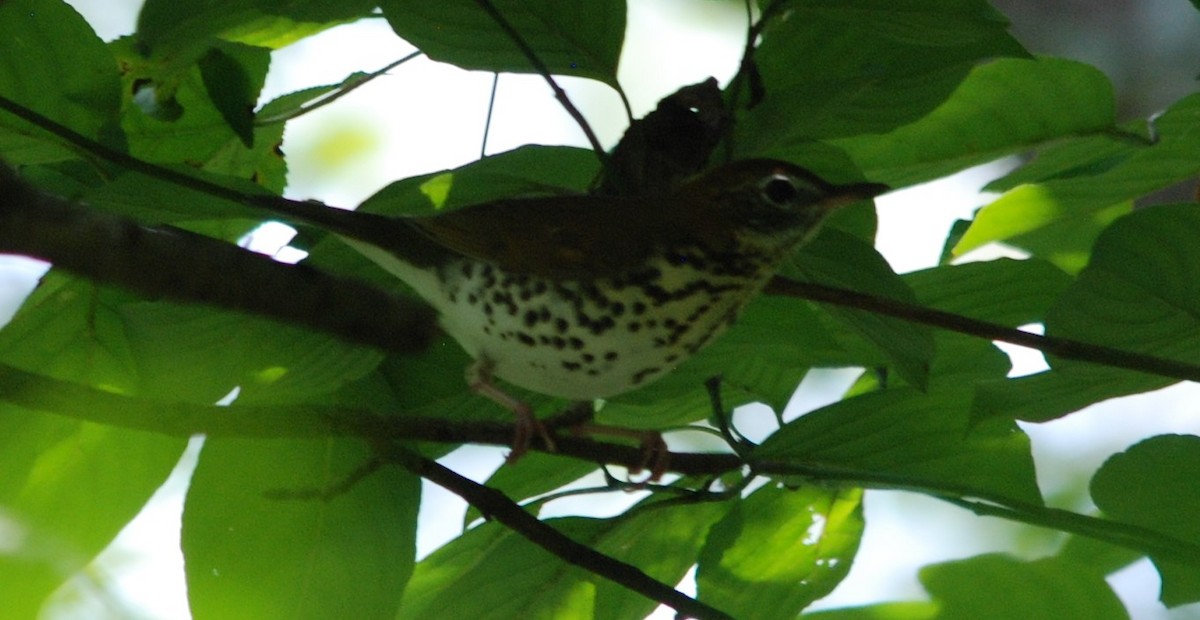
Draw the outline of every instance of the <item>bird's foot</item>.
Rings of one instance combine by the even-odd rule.
[[[635,475],[645,470],[649,469],[649,477],[643,482],[654,482],[660,480],[667,470],[670,464],[670,451],[661,433],[657,431],[632,429],[620,427],[590,423],[584,423],[576,426],[571,429],[574,434],[603,435],[637,440],[641,450],[641,457],[639,463],[629,467],[629,473]]]

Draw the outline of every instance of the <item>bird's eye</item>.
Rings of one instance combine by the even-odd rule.
[[[768,179],[762,184],[761,189],[762,194],[767,200],[776,205],[785,206],[790,204],[795,201],[800,191],[792,178],[781,174],[776,174]]]

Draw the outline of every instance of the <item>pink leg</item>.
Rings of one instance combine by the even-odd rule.
[[[493,382],[492,371],[493,361],[481,357],[468,367],[466,377],[469,389],[473,392],[489,399],[512,412],[516,418],[515,430],[511,452],[507,458],[507,463],[514,463],[527,453],[534,435],[538,435],[542,440],[547,450],[552,451],[556,449],[554,442],[546,428],[535,416],[528,404],[513,397],[504,391]]]

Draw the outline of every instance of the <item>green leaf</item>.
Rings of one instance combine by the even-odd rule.
[[[501,525],[487,522],[452,541],[418,563],[398,617],[427,619],[468,617],[480,619],[589,617],[619,619],[645,616],[658,604],[584,570],[564,565],[560,560]],[[696,559],[709,527],[730,508],[726,503],[713,502],[671,506],[649,506],[613,519],[561,518],[544,522],[579,542],[617,559],[633,564],[655,579],[676,584]]]
[[[1086,267],[1094,244],[1099,235],[1116,220],[1133,210],[1133,202],[1123,202],[1092,212],[1081,217],[1074,217],[1049,223],[1041,228],[1009,238],[1005,243],[1029,252],[1033,256],[1042,258],[1053,263],[1065,271],[1076,274]]]
[[[51,272],[8,325],[0,331],[0,360],[31,372],[117,392],[160,398],[165,401],[212,404],[238,386],[242,404],[310,402],[371,371],[380,363],[380,352],[342,342],[334,337],[231,311],[161,302],[146,302],[114,289],[98,287],[88,281]]]
[[[651,577],[663,583],[677,584],[696,562],[711,528],[733,506],[728,502],[709,502],[676,504],[665,502],[658,506],[652,497],[610,522],[610,528],[603,537],[584,542],[600,552],[637,567]],[[590,573],[583,573],[596,587],[596,619],[601,620],[617,620],[646,617],[657,607],[658,603],[613,582]],[[682,482],[695,484],[695,480]],[[572,570],[583,574],[581,569]]]
[[[977,620],[1002,620],[1014,618],[1085,618],[1097,620],[1126,620],[1130,617],[1121,602],[1099,573],[1078,565],[1051,558],[1027,562],[999,554],[990,554],[925,567],[920,572],[920,580],[940,606],[938,618],[969,618]]]
[[[46,376],[101,388],[118,393],[136,393],[138,369],[136,361],[125,336],[117,308],[133,298],[129,295],[110,289],[103,289],[90,282],[53,271],[46,275],[12,320],[0,330],[0,360],[7,364]]]
[[[282,404],[311,402],[372,371],[381,362],[382,354],[377,350],[347,343],[330,335],[261,318],[212,308],[157,302],[132,302],[118,308],[131,351],[138,365],[144,395],[205,404],[215,402],[236,386],[239,390],[238,404]]]
[[[198,224],[211,226],[218,222],[229,225],[236,234],[220,236],[229,241],[235,241],[263,221],[271,218],[269,214],[236,201],[214,197],[210,194],[137,172],[125,171],[112,174],[98,184],[80,187],[78,197],[90,206],[135,219],[147,225],[169,224],[194,230]],[[250,181],[199,171],[183,166],[167,166],[175,170],[252,196],[264,194],[264,188]]]
[[[624,0],[594,0],[584,3],[566,3],[553,0],[491,0],[496,9],[553,74],[587,77],[617,87],[616,74],[624,39],[626,9]],[[445,0],[435,3],[419,0],[384,0],[378,4],[395,32],[434,60],[450,63],[465,69],[499,72],[536,73],[535,69],[507,32],[473,0]]]
[[[326,501],[318,499],[286,499],[267,496],[278,491],[321,491],[339,483],[371,457],[362,442],[350,440],[274,441],[210,439],[205,442],[184,506],[182,537],[190,607],[195,619],[331,618],[335,617],[392,618],[413,566],[417,509],[420,498],[419,479],[396,468],[383,468]]]
[[[571,459],[547,453],[530,453],[514,463],[506,463],[489,477],[486,484],[518,502],[556,490],[597,470],[597,465],[586,461]],[[464,519],[466,525],[483,516],[475,506],[469,506]]]
[[[104,144],[123,151],[125,142],[117,122],[121,98],[116,62],[88,24],[66,3],[55,0],[8,0],[0,4],[0,95]],[[0,156],[10,164],[43,163],[77,158],[76,152],[58,139],[5,111],[0,111]]]
[[[1150,139],[1146,136],[1146,122],[1138,121],[1124,129],[1095,135],[1078,136],[1039,147],[1032,158],[1002,177],[989,182],[983,189],[993,192],[1004,192],[1025,184],[1033,184],[1056,179],[1085,178],[1105,173],[1118,166],[1134,153],[1150,144]]]
[[[808,413],[780,429],[755,450],[752,458],[793,463],[797,466],[840,472],[852,483],[859,481],[902,488],[932,488],[961,495],[993,494],[1026,502],[1041,503],[1027,437],[1011,422],[996,420],[973,424],[969,419],[970,389],[943,389],[924,394],[910,388],[896,388],[863,394]]]
[[[800,1],[785,3],[778,17],[769,22],[754,57],[765,88],[765,98],[736,125],[736,143],[742,156],[773,156],[789,159],[789,150],[811,140],[885,132],[922,117],[944,101],[976,62],[998,56],[1027,56],[1026,52],[1007,32],[1007,21],[984,1],[972,0],[922,1],[855,0],[850,2],[826,3]]]
[[[1077,377],[1053,371],[1045,371],[1030,375],[979,385],[973,407],[973,416],[982,419],[992,417],[1038,422],[1053,420],[1097,402],[1127,393],[1127,389],[1139,390],[1127,386],[1123,380],[1110,385],[1100,378],[1094,381],[1081,381]]]
[[[577,574],[568,574],[560,562],[547,552],[533,545],[510,530],[496,523],[486,523],[461,535],[418,563],[403,598],[398,617],[427,619],[450,618],[506,619],[517,617],[585,617],[594,604],[594,588]],[[594,534],[601,524],[591,520],[579,519],[554,519],[546,523],[577,538]]]
[[[861,490],[832,490],[809,485],[794,490],[768,484],[740,502],[711,530],[695,576],[700,600],[740,619],[793,619],[804,607],[828,594],[848,573],[863,532]]]
[[[1194,204],[1158,206],[1133,213],[1117,221],[1097,241],[1091,263],[1046,314],[1046,329],[1049,334],[1151,355],[1195,362],[1200,360],[1197,319],[1200,302],[1191,285],[1197,276],[1194,262],[1200,259],[1192,241],[1200,231],[1200,216],[1196,215]],[[1047,421],[1108,398],[1157,389],[1173,383],[1173,379],[1050,357],[1053,370],[981,388],[974,406],[978,417],[1000,416],[1031,421]]]
[[[247,149],[253,148],[254,107],[263,81],[253,79],[238,57],[242,50],[233,44],[211,47],[197,62],[203,84],[216,108]],[[260,71],[255,71],[255,75],[265,75],[265,67]],[[248,58],[254,58],[253,53],[244,55]],[[240,46],[245,49],[253,50],[247,46]]]
[[[110,47],[124,68],[123,85],[128,98],[121,121],[129,138],[131,154],[140,159],[157,164],[185,164],[189,167],[252,182],[274,193],[281,193],[286,183],[286,165],[279,151],[284,125],[277,123],[254,127],[253,147],[249,149],[227,119],[226,114],[237,116],[245,113],[236,108],[252,103],[263,84],[270,59],[270,50],[260,47],[224,45],[220,48],[235,61],[245,81],[245,87],[235,89],[239,94],[220,95],[223,100],[219,108],[206,86],[201,70],[193,63],[181,66],[141,56],[132,39],[127,38],[113,42]],[[160,107],[179,109],[175,115],[155,114],[152,106],[140,103],[148,96]],[[272,114],[268,104],[262,112]]]
[[[390,184],[363,202],[361,211],[388,215],[426,215],[498,199],[520,196],[551,195],[580,192],[585,189],[595,176],[599,166],[594,153],[586,149],[530,145],[488,157],[454,170],[407,178]]]
[[[154,54],[162,57],[185,56],[207,46],[213,37],[259,46],[277,49],[327,28],[371,14],[377,3],[369,0],[148,0],[143,5],[138,19],[137,34],[143,45]]]
[[[911,291],[873,247],[855,237],[830,228],[799,249],[794,259],[779,272],[783,275],[911,303],[916,301]],[[881,349],[900,376],[912,385],[922,387],[927,383],[929,371],[935,352],[932,332],[927,328],[869,312],[828,305],[827,311],[850,326]]]
[[[1046,262],[1037,259],[1021,260],[1000,259],[992,261],[943,266],[904,275],[904,280],[913,290],[922,305],[969,317],[1013,327],[1042,321],[1047,310],[1071,283],[1069,276]],[[968,385],[980,389],[1011,385],[1012,380],[1005,378],[1011,366],[1007,357],[986,340],[939,329],[937,333],[937,356],[931,375],[931,383],[949,388]],[[974,407],[980,406],[976,397]]]
[[[0,593],[6,616],[28,618],[38,617],[38,611],[47,597],[103,550],[140,509],[173,469],[185,446],[185,439],[88,423],[34,411],[5,403],[0,409],[0,501],[5,529],[5,545],[0,550]],[[8,396],[25,386],[7,381],[7,375],[0,390]],[[84,401],[73,405],[87,408],[91,403]]]
[[[1093,217],[1095,213],[1195,176],[1200,170],[1200,93],[1178,101],[1155,122],[1160,138],[1154,145],[1130,150],[1119,163],[1106,160],[1104,169],[1087,174],[1077,173],[1070,176],[1056,176],[1040,182],[1017,186],[981,210],[970,228],[955,248],[955,254],[959,255],[993,241],[1003,241],[1050,225]]]
[[[1194,473],[1200,468],[1200,437],[1189,435],[1163,435],[1147,439],[1108,459],[1091,481],[1090,491],[1096,504],[1109,518],[1150,529],[1191,542],[1200,542],[1200,496],[1197,492]],[[1186,565],[1156,558],[1151,555],[1162,577],[1161,601],[1169,607],[1200,601],[1200,573],[1194,564]]]
[[[974,68],[943,103],[923,118],[881,135],[868,134],[834,141],[835,145],[845,149],[869,178],[897,188],[934,179],[1053,139],[1111,128],[1115,122],[1115,105],[1111,84],[1102,72],[1086,64],[1055,58],[1024,59],[1002,58]]]
[[[982,320],[1015,326],[1042,321],[1046,311],[1072,282],[1069,276],[1049,263],[1036,259],[1021,260],[1000,259],[990,261],[941,266],[901,276],[922,305]]]
[[[1140,553],[1130,548],[1116,545],[1093,538],[1072,535],[1067,538],[1054,556],[1066,562],[1087,566],[1099,573],[1110,575],[1134,563],[1143,557]]]

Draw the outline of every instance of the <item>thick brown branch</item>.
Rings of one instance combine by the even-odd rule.
[[[387,293],[365,283],[331,275],[303,265],[288,265],[224,242],[170,227],[147,227],[128,219],[75,204],[39,191],[18,178],[12,170],[0,163],[0,253],[18,254],[45,260],[67,271],[149,297],[205,304],[252,313],[328,332],[349,340],[399,352],[415,352],[427,346],[436,330],[432,310],[423,304]]]

